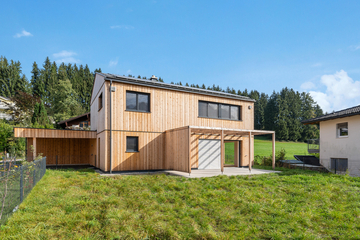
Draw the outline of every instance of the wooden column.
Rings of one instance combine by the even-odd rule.
[[[224,132],[225,131],[221,130],[221,172],[225,171],[224,170],[225,154],[224,137]]]
[[[275,169],[275,133],[273,133],[272,136],[272,168]]]
[[[191,170],[191,129],[189,126],[188,133],[188,162],[189,166],[188,167],[189,174],[190,176]]]
[[[252,169],[252,148],[251,144],[252,146],[251,141],[251,132],[249,132],[249,171],[253,170]]]
[[[33,161],[36,157],[36,138],[27,138],[27,155],[28,161]],[[31,147],[32,145],[33,147],[33,148]]]

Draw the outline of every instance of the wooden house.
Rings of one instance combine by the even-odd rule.
[[[79,144],[86,144],[89,158],[88,163],[106,172],[121,171],[157,170],[165,169],[182,171],[191,173],[191,169],[222,169],[227,166],[252,168],[254,152],[254,135],[273,134],[273,153],[275,149],[275,133],[272,131],[254,130],[254,100],[247,97],[221,92],[164,83],[160,82],[154,77],[149,80],[140,79],[102,73],[96,73],[92,93],[90,111],[91,131],[86,132],[87,136],[83,137]],[[234,148],[233,161],[225,166],[225,146],[227,142],[232,143]],[[35,138],[35,133],[29,133],[32,129],[15,129],[16,136]],[[58,141],[49,131],[71,131],[69,130],[48,130],[51,141]],[[53,148],[58,148],[56,143],[52,143]],[[90,139],[86,143],[83,139]],[[64,134],[61,138],[67,138]],[[54,149],[55,153],[60,152]],[[39,152],[37,147],[35,152]]]

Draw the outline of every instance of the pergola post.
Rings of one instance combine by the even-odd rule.
[[[252,148],[251,144],[252,146],[251,141],[251,132],[249,132],[249,170],[251,173],[252,167]]]
[[[275,169],[275,131],[272,135],[272,168]]]
[[[221,130],[221,170],[222,174],[224,171],[225,153],[224,138],[224,132],[225,131]]]
[[[189,163],[188,167],[189,177],[191,173],[191,129],[189,126],[188,133],[188,165]]]

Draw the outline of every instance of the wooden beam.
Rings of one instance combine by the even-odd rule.
[[[221,172],[223,172],[224,171],[225,155],[224,137],[224,132],[222,129],[221,134]]]
[[[190,175],[191,173],[191,129],[189,126],[188,133],[188,166],[189,164],[188,169]]]
[[[275,133],[273,133],[272,136],[272,168],[275,169]]]
[[[252,153],[251,138],[251,132],[249,132],[249,169],[251,172],[252,168]]]

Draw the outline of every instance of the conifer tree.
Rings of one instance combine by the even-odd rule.
[[[41,76],[41,73],[36,62],[34,62],[33,65],[31,81],[32,90],[32,94],[35,95],[36,95],[42,99],[44,98],[45,94],[45,85],[44,80]]]

